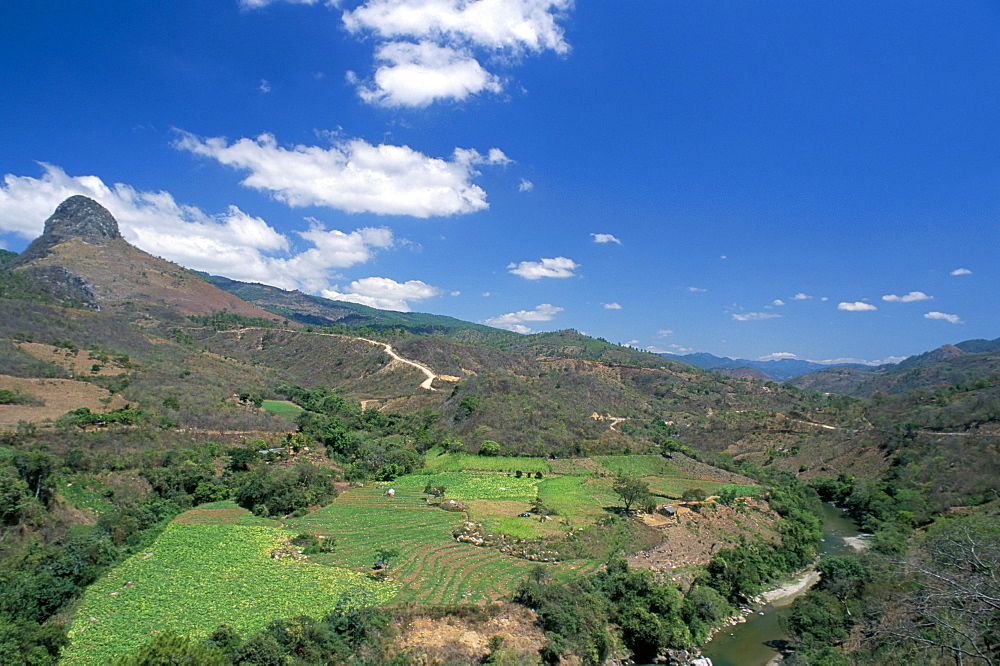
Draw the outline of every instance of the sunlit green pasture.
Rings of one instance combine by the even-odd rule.
[[[548,461],[541,458],[501,456],[485,456],[463,453],[439,453],[433,450],[425,458],[426,470],[432,470],[438,472],[472,470],[488,470],[513,472],[518,471],[536,473],[534,472],[550,473],[552,469]]]
[[[357,572],[313,563],[271,558],[271,551],[292,535],[285,529],[232,523],[233,515],[226,514],[222,524],[173,522],[144,553],[137,553],[86,590],[69,629],[70,644],[63,652],[64,664],[98,664],[135,650],[156,633],[171,629],[187,635],[207,634],[222,622],[245,634],[261,630],[270,620],[306,613],[318,618],[333,609],[345,595],[386,603],[393,597],[398,586],[390,582],[377,582]]]
[[[676,477],[681,475],[680,471],[665,458],[660,455],[629,455],[625,456],[595,456],[590,459],[613,474],[639,477],[662,476]]]
[[[264,400],[261,404],[261,408],[278,416],[292,420],[302,412],[302,408],[286,401]]]
[[[526,474],[518,479],[513,472],[490,472],[466,471],[464,472],[441,472],[430,474],[426,473],[401,477],[391,483],[398,489],[406,489],[420,491],[427,485],[436,486],[444,486],[446,490],[445,498],[451,498],[462,502],[483,499],[503,501],[518,501],[531,502],[537,495],[537,485],[543,481]]]

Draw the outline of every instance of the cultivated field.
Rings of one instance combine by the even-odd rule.
[[[448,512],[429,504],[422,492],[426,480],[451,475],[414,475],[393,481],[394,497],[383,496],[384,489],[375,487],[353,488],[343,493],[331,505],[289,523],[292,529],[337,538],[335,553],[312,556],[312,560],[346,567],[359,572],[372,570],[377,551],[382,548],[397,548],[400,556],[390,560],[389,574],[400,589],[392,604],[411,602],[426,604],[485,603],[508,595],[528,574],[534,563],[501,553],[497,550],[455,541],[451,533],[461,527],[465,517],[462,512]],[[587,561],[571,561],[548,566],[555,570],[596,569],[598,563]],[[482,483],[483,492],[501,495],[500,479],[514,481],[511,477],[498,475],[494,483]],[[526,483],[520,488],[512,486],[511,491],[524,498],[530,494],[524,490],[530,486]],[[465,488],[471,488],[476,482],[471,480]]]
[[[224,621],[244,635],[260,630],[271,620],[303,613],[319,618],[342,602],[400,605],[410,603],[429,605],[482,604],[508,597],[539,563],[509,554],[524,548],[556,577],[565,572],[594,572],[601,564],[594,560],[558,560],[545,538],[559,539],[602,520],[622,505],[612,488],[616,474],[631,474],[647,480],[655,492],[675,497],[691,486],[710,491],[726,487],[727,478],[691,478],[661,456],[629,456],[583,459],[559,467],[573,474],[556,474],[547,460],[524,458],[485,457],[434,452],[423,470],[379,486],[348,487],[328,506],[282,523],[255,517],[231,502],[207,503],[176,518],[146,552],[136,554],[86,591],[72,622],[70,647],[64,652],[66,664],[101,663],[111,656],[128,653],[147,641],[151,635],[171,628],[188,635],[204,635]],[[310,554],[306,561],[271,556],[304,532],[336,542],[332,552]],[[424,492],[426,487],[444,488],[444,497],[464,504],[466,511],[447,511],[437,506],[443,499]],[[101,510],[99,497],[82,486],[67,488],[77,501]],[[455,539],[475,522],[484,546]],[[652,559],[687,564],[690,558],[671,552]],[[540,504],[549,515],[519,516]],[[649,564],[652,550],[634,563]],[[388,559],[388,568],[375,568],[378,559]]]
[[[247,513],[228,501],[187,512],[171,523],[146,552],[136,554],[89,588],[80,602],[69,632],[71,643],[62,653],[63,664],[97,664],[137,649],[156,633],[172,629],[184,634],[205,635],[221,623],[227,623],[244,635],[261,630],[271,620],[303,613],[321,617],[343,600],[355,599],[384,604],[394,597],[398,584],[374,581],[362,574],[345,569],[271,556],[293,534],[257,520],[241,520]]]

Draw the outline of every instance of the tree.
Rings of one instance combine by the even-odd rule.
[[[376,550],[375,557],[376,565],[381,564],[388,568],[391,560],[400,557],[400,549],[393,547],[382,547]]]
[[[907,648],[948,655],[958,663],[1000,664],[1000,644],[997,640],[997,628],[1000,624],[1000,526],[1000,520],[993,516],[962,519],[936,526],[914,544],[904,560],[890,565],[896,576],[910,583],[882,617],[877,630],[882,636]]]
[[[612,487],[612,489],[625,504],[625,511],[629,512],[633,505],[647,503],[652,497],[647,483],[636,477],[622,475],[617,477]]]
[[[482,443],[479,454],[485,456],[496,456],[500,454],[500,444],[491,440],[487,440]]]
[[[821,575],[820,587],[830,592],[843,602],[870,578],[869,573],[860,560],[853,556],[827,556],[820,560],[817,568]]]
[[[116,666],[167,666],[180,665],[203,666],[223,666],[226,662],[220,650],[208,647],[204,642],[194,640],[178,634],[170,630],[157,635],[134,655],[118,659],[112,663]]]

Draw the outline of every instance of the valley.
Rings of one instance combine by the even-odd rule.
[[[75,197],[46,224],[46,233],[23,254],[4,258],[0,292],[0,654],[22,654],[27,664],[143,663],[158,654],[203,664],[512,664],[693,663],[708,637],[770,586],[810,566],[820,573],[817,585],[771,618],[787,639],[781,651],[789,663],[948,663],[953,658],[997,662],[994,568],[1000,565],[1000,343],[974,340],[873,373],[851,367],[817,371],[785,382],[709,371],[567,330],[525,335],[433,315],[390,312],[197,274],[149,255],[124,242],[110,213],[85,197]],[[865,551],[828,552],[821,541],[824,501],[841,505],[871,538]],[[922,591],[969,603],[931,608]]]

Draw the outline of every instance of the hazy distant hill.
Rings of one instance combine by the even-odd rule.
[[[199,273],[207,280],[219,288],[272,313],[302,324],[320,326],[342,325],[351,328],[365,328],[380,330],[399,328],[415,334],[433,334],[456,335],[460,332],[475,332],[481,335],[505,338],[516,337],[514,333],[445,316],[422,313],[387,311],[355,303],[332,300],[295,291],[289,291],[263,284],[242,282],[223,277]]]
[[[703,369],[720,371],[746,368],[758,371],[775,381],[786,381],[793,377],[833,367],[849,367],[863,370],[869,367],[861,364],[839,364],[829,365],[795,359],[785,359],[766,361],[756,361],[745,359],[734,359],[726,357],[719,357],[706,352],[684,355],[662,354],[662,355]]]
[[[987,377],[1000,370],[1000,338],[993,340],[971,340],[951,345],[945,345],[934,350],[907,358],[898,364],[865,370],[853,368],[830,368],[793,378],[788,383],[799,388],[863,397],[869,396],[875,393],[900,394],[915,390],[930,390],[943,385],[961,384],[977,378]]]

